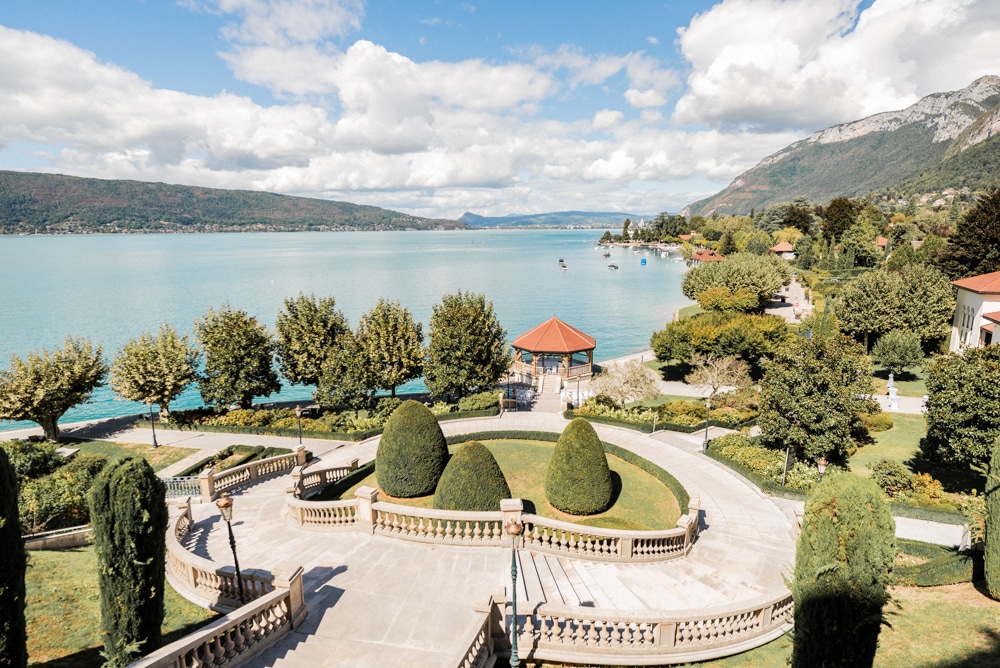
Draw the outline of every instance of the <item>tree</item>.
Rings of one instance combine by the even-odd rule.
[[[18,479],[5,450],[0,447],[0,666],[10,666],[16,668],[24,668],[28,662],[25,613],[26,597],[25,576],[27,563],[19,518],[18,495]]]
[[[511,496],[510,489],[502,471],[492,453],[483,445],[476,441],[470,441],[460,447],[448,462],[437,486],[433,501],[433,507],[437,509],[467,511],[497,511],[500,506],[500,501]]]
[[[813,247],[813,237],[806,235],[797,240],[794,245],[794,252],[796,256],[795,264],[799,267],[806,270],[811,269],[815,261],[815,253]]]
[[[325,406],[337,406],[344,404],[357,412],[364,408],[368,408],[373,404],[377,385],[368,363],[352,333],[348,331],[340,336],[334,349],[328,354],[321,370],[321,377],[314,396],[316,401]]]
[[[899,318],[902,308],[901,300],[902,280],[898,274],[879,269],[864,273],[848,284],[841,293],[837,306],[837,313],[841,330],[845,333],[863,339],[865,350],[869,350],[869,337],[882,335],[903,325]]]
[[[738,252],[732,233],[727,231],[723,235],[720,240],[718,245],[717,252],[725,257]]]
[[[931,263],[953,280],[1000,271],[1000,189],[994,188],[987,194],[980,197],[974,205],[959,222],[955,231],[949,238],[949,244],[930,259]]]
[[[928,393],[926,416],[928,428],[924,451],[926,455],[944,460],[979,466],[985,466],[990,458],[989,446],[1000,436],[1000,385],[995,380],[1000,377],[1000,344],[981,348],[970,348],[961,353],[954,353],[936,358],[928,365],[926,382]]]
[[[700,354],[696,354],[692,360],[693,371],[684,379],[687,384],[705,389],[709,400],[724,387],[743,389],[751,384],[748,364],[734,355],[719,358]]]
[[[919,335],[914,332],[901,330],[895,330],[879,338],[872,350],[872,358],[892,373],[898,375],[908,368],[919,366],[923,360],[923,352],[921,347]]]
[[[775,352],[774,359],[765,362],[761,390],[761,403],[758,424],[762,427],[761,438],[767,446],[793,448],[799,457],[813,462],[821,457],[840,460],[854,452],[858,444],[870,438],[858,414],[880,412],[879,405],[869,397],[873,391],[872,373],[869,359],[860,346],[841,336],[801,338]]]
[[[103,358],[102,346],[93,347],[88,339],[67,337],[62,348],[51,352],[43,348],[41,353],[29,352],[25,361],[12,354],[9,369],[0,371],[0,419],[35,421],[41,426],[47,440],[57,441],[59,437],[58,421],[65,412],[78,404],[88,402],[95,389],[104,383],[108,370]]]
[[[871,224],[860,219],[856,223],[843,233],[840,239],[841,250],[844,254],[854,256],[853,266],[860,267],[874,267],[882,261],[885,252],[876,245],[877,236],[880,230]]]
[[[101,597],[101,624],[104,641],[106,666],[126,666],[140,656],[159,647],[164,614],[165,558],[165,534],[169,516],[165,503],[165,485],[156,475],[146,460],[138,457],[129,456],[107,465],[94,482],[89,499]]]
[[[900,289],[900,326],[918,335],[925,350],[935,350],[942,340],[950,335],[952,318],[955,311],[955,291],[948,278],[936,268],[919,264],[914,264],[903,268]]]
[[[768,315],[751,315],[739,313],[706,312],[670,323],[651,337],[651,345],[659,361],[690,363],[696,353],[722,357],[734,355],[748,363],[752,377],[759,378],[761,362],[787,341],[790,336],[788,325],[782,317]]]
[[[622,233],[622,237],[623,241],[627,242],[630,238],[629,232],[631,223],[630,219],[626,218],[623,224]]]
[[[393,497],[409,498],[429,495],[435,491],[448,459],[447,443],[437,420],[427,407],[417,401],[409,400],[402,403],[392,414],[386,424],[376,452],[375,466],[376,480],[383,491]]]
[[[434,306],[430,322],[430,338],[424,369],[426,386],[433,395],[457,394],[461,396],[495,386],[499,379],[510,367],[513,360],[506,341],[507,334],[494,313],[492,301],[487,302],[483,294],[464,293],[460,291],[454,294],[444,296],[440,304]]]
[[[748,253],[738,253],[727,257],[726,261],[701,264],[689,270],[682,281],[682,291],[689,299],[697,299],[700,294],[711,288],[722,287],[735,296],[740,289],[748,291],[757,298],[754,309],[762,309],[780,287],[789,283],[791,279],[791,271],[786,262],[772,255],[759,256]]]
[[[164,322],[155,337],[148,332],[128,341],[117,355],[110,368],[110,380],[112,389],[125,400],[144,403],[151,407],[154,403],[160,405],[160,416],[165,419],[168,415],[170,402],[182,393],[190,383],[197,378],[198,351],[188,340],[188,336],[179,336],[174,328]]]
[[[1000,600],[1000,436],[993,443],[986,484],[984,492],[986,507],[985,542],[984,549],[984,574],[989,595],[996,600]]]
[[[200,393],[205,402],[220,407],[224,407],[234,403],[245,409],[251,408],[255,397],[269,395],[280,390],[281,385],[273,367],[274,345],[270,332],[254,317],[241,310],[232,309],[227,302],[217,311],[210,308],[201,319],[195,322],[195,335],[204,352],[205,366],[203,375],[199,380]]]
[[[613,488],[610,469],[600,440],[590,423],[582,418],[575,418],[564,430],[558,440],[547,465],[545,481],[545,495],[550,504],[559,510],[574,515],[590,515],[602,512],[610,506],[613,495]]]
[[[831,476],[808,495],[797,545],[792,593],[795,604],[795,622],[792,659],[792,668],[823,668],[872,666],[881,629],[883,608],[890,598],[888,589],[896,556],[894,522],[883,494],[871,481],[841,473]]]
[[[860,205],[849,199],[841,197],[832,199],[823,212],[823,222],[822,227],[824,236],[828,239],[839,238],[854,224],[860,209]]]
[[[307,296],[301,293],[295,298],[285,298],[283,310],[278,312],[276,323],[277,339],[277,355],[282,373],[291,383],[317,385],[322,374],[323,363],[336,346],[338,338],[350,329],[347,320],[342,312],[336,309],[335,299],[331,297],[316,298],[313,294]]]
[[[655,374],[652,370],[646,367],[638,359],[632,359],[625,362],[610,365],[594,376],[591,382],[591,389],[598,394],[606,397],[622,408],[630,401],[637,401],[654,396],[658,393]]]
[[[368,368],[371,380],[375,388],[391,390],[391,396],[395,396],[396,387],[421,375],[423,369],[422,326],[413,319],[409,311],[396,302],[389,302],[381,298],[373,309],[362,315],[354,335],[361,357]]]

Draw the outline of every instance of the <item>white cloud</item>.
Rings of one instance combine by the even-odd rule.
[[[277,46],[281,47],[313,42],[332,37],[340,37],[360,28],[364,7],[363,0],[182,0],[181,4],[198,9],[226,15],[235,15],[240,20],[229,24],[223,29],[223,35],[226,39],[244,44]]]
[[[929,93],[962,87],[983,74],[1000,72],[1000,4],[990,0],[878,0],[859,14],[859,0],[723,0],[679,31],[681,52],[692,66],[687,90],[675,107],[674,119],[681,123],[818,129],[886,110],[902,108]],[[967,80],[955,82],[957,72],[967,72]]]
[[[659,39],[654,36],[648,36],[646,39],[649,44],[654,45],[659,45],[660,43]]]
[[[592,123],[594,129],[606,129],[612,127],[621,122],[624,118],[624,113],[618,110],[603,109],[595,113]]]
[[[662,93],[654,89],[646,89],[642,90],[634,88],[630,88],[625,92],[624,96],[627,102],[632,106],[641,108],[650,107],[656,107],[664,105],[666,101]]]

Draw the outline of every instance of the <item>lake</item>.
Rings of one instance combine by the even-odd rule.
[[[442,295],[460,290],[485,293],[511,339],[554,315],[598,339],[594,359],[603,360],[647,349],[651,333],[671,320],[675,311],[690,302],[680,292],[685,263],[654,254],[615,248],[607,259],[594,246],[602,230],[479,230],[428,232],[260,233],[44,236],[0,237],[0,365],[8,369],[10,355],[60,346],[66,335],[83,336],[103,345],[108,361],[128,339],[170,322],[182,333],[193,333],[193,322],[209,308],[228,303],[253,315],[272,328],[285,298],[301,292],[333,297],[352,325],[382,297],[399,302],[425,325]],[[139,412],[144,406],[115,399],[110,389],[100,388],[91,402],[65,414],[63,423]],[[287,386],[270,400],[305,400],[311,396],[311,387]],[[171,406],[181,408],[202,405],[194,386]],[[21,428],[35,423],[0,422],[0,429]],[[608,270],[612,261],[621,269]],[[419,380],[408,389],[423,387]]]

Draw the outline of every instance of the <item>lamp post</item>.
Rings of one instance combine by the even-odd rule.
[[[233,555],[239,594],[241,605],[246,603],[244,591],[244,587],[237,557],[236,544],[231,524],[233,500],[227,494],[222,494],[216,503],[222,515],[228,526],[229,540]]]
[[[150,424],[152,431],[152,447],[157,448],[158,446],[156,438],[155,427],[155,423],[153,415],[152,406],[152,402],[148,403]]]
[[[520,535],[523,530],[523,523],[517,520],[513,520],[505,525],[504,529],[511,539],[512,556],[511,563],[512,591],[512,645],[510,659],[510,664],[511,668],[519,668],[519,662],[517,640],[517,621],[516,598],[517,565],[516,562],[516,538]]]
[[[702,452],[707,453],[708,441],[709,420],[710,412],[711,396],[706,397],[706,420],[704,436],[703,447]]]
[[[298,440],[300,447],[302,444],[302,430],[301,425],[302,407],[298,404],[295,409],[296,419],[297,417],[298,433]]]
[[[817,460],[817,465],[819,473],[819,481],[821,484],[828,462],[825,456],[821,457]]]

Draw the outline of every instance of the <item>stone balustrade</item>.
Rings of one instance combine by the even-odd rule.
[[[336,482],[346,477],[358,469],[359,459],[355,458],[346,466],[338,466],[326,468],[311,468],[307,470],[305,466],[297,466],[292,469],[293,493],[296,498],[305,499],[319,492],[328,485]]]
[[[201,491],[200,479],[199,476],[176,476],[163,479],[166,487],[166,498],[179,498],[195,496],[199,496]]]
[[[369,487],[360,487],[353,499],[322,502],[312,502],[296,498],[292,492],[287,500],[288,517],[295,526],[315,530],[355,530],[420,542],[472,546],[497,546],[509,543],[502,528],[512,521],[522,523],[525,531],[515,539],[518,548],[596,561],[625,562],[658,562],[686,556],[698,536],[699,498],[692,498],[688,514],[680,518],[675,529],[659,531],[627,531],[584,526],[522,513],[524,503],[518,499],[502,501],[500,512],[473,512],[424,509],[378,501],[378,491]]]
[[[218,567],[214,562],[191,553],[183,545],[194,526],[189,500],[179,506],[180,513],[167,533],[166,542],[166,576],[173,587],[186,598],[211,609],[223,611],[232,610],[240,606],[239,585],[234,568],[229,566]],[[274,577],[268,572],[255,569],[241,570],[245,600],[252,601],[272,592],[275,588]]]
[[[288,578],[278,577],[274,579],[274,590],[252,601],[233,612],[169,645],[162,648],[131,664],[131,668],[200,668],[206,666],[243,665],[269,647],[300,624],[307,614],[302,583],[302,568],[296,568]]]
[[[518,642],[521,654],[535,660],[574,663],[599,663],[607,665],[636,665],[701,661],[742,651],[739,647],[752,648],[777,637],[792,627],[792,597],[788,594],[758,605],[733,610],[705,611],[679,616],[645,616],[588,608],[543,604],[527,615],[519,615],[517,620]]]
[[[503,613],[497,597],[491,597],[487,603],[475,608],[475,615],[468,625],[458,636],[470,639],[468,647],[442,665],[462,668],[484,668],[495,663],[498,648],[502,648],[507,645],[507,637],[503,624]]]
[[[212,468],[202,472],[199,476],[201,502],[206,503],[216,500],[222,492],[231,491],[248,485],[258,480],[280,473],[291,471],[296,467],[303,467],[306,463],[305,446],[299,446],[295,452],[255,461],[216,473]]]

